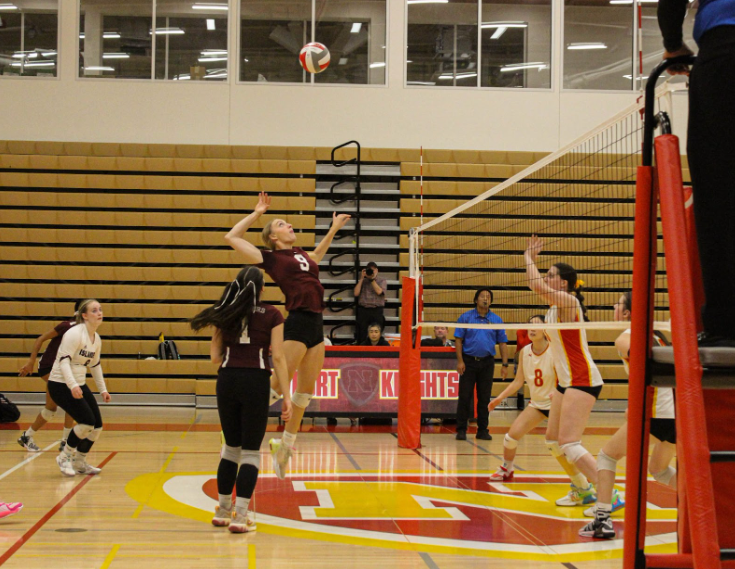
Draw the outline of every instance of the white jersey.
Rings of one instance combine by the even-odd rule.
[[[101,351],[101,338],[96,332],[93,339],[89,337],[86,325],[79,325],[71,328],[63,337],[51,372],[48,380],[67,384],[70,389],[77,386],[81,386],[86,384],[87,369],[99,366]],[[69,359],[72,377],[65,377],[61,364],[64,359]],[[102,392],[106,386],[97,384],[98,389]]]
[[[654,388],[654,403],[653,407],[652,418],[663,419],[675,419],[675,404],[673,388]],[[628,354],[619,354],[624,364],[626,374],[630,374],[630,367]],[[665,345],[658,337],[654,335],[654,342],[660,345]],[[631,335],[631,330],[627,329],[621,335],[626,334]]]
[[[550,339],[552,354],[558,379],[559,386],[565,388],[572,386],[594,387],[603,385],[602,377],[590,353],[585,330],[581,329],[556,330],[547,328],[546,333]],[[559,323],[558,307],[554,304],[548,311],[545,319],[546,323]],[[584,322],[582,307],[577,302],[577,310],[575,322]]]
[[[529,344],[522,349],[519,357],[522,364],[526,383],[528,386],[531,400],[529,406],[541,410],[549,410],[551,406],[551,393],[556,387],[557,381],[557,377],[551,352],[550,345],[540,354],[536,354],[533,349],[533,345]]]

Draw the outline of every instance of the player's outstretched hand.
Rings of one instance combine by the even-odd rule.
[[[264,214],[269,208],[271,204],[271,198],[268,194],[264,192],[260,192],[259,196],[259,200],[254,209],[254,211],[260,214]]]
[[[543,240],[536,235],[532,235],[528,240],[527,244],[526,255],[530,257],[534,261],[543,248]]]
[[[351,215],[347,214],[337,214],[335,211],[333,214],[333,219],[332,226],[337,230],[342,229],[351,218]]]

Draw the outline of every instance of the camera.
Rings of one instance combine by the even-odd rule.
[[[368,276],[373,276],[374,272],[375,271],[371,268],[369,267],[365,269],[365,275]]]

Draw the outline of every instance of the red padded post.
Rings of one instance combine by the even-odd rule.
[[[412,327],[414,320],[416,293],[416,282],[414,278],[402,277],[401,331],[398,396],[398,446],[403,448],[416,449],[421,447],[420,435],[421,427],[420,340],[421,334],[419,328],[414,341]]]

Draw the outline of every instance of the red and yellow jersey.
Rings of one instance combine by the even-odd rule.
[[[556,388],[557,382],[557,377],[551,352],[550,345],[540,354],[536,354],[533,349],[533,344],[528,344],[520,351],[520,360],[522,362],[525,380],[530,392],[530,406],[542,410],[549,410],[551,406],[551,392]]]
[[[553,359],[558,379],[559,386],[566,388],[572,386],[578,386],[593,387],[603,385],[602,377],[590,353],[585,329],[569,330],[547,329],[546,333],[550,340]],[[559,323],[558,308],[555,304],[548,311],[546,317],[546,323]],[[583,322],[584,320],[581,307],[578,303],[574,322]]]
[[[675,419],[675,404],[673,388],[654,388],[654,400],[652,418],[667,419]],[[622,354],[618,352],[624,364],[626,374],[630,374],[630,363],[628,354]],[[654,335],[653,339],[654,343],[660,346],[666,345],[658,336]],[[631,334],[631,330],[627,329],[620,335]]]

